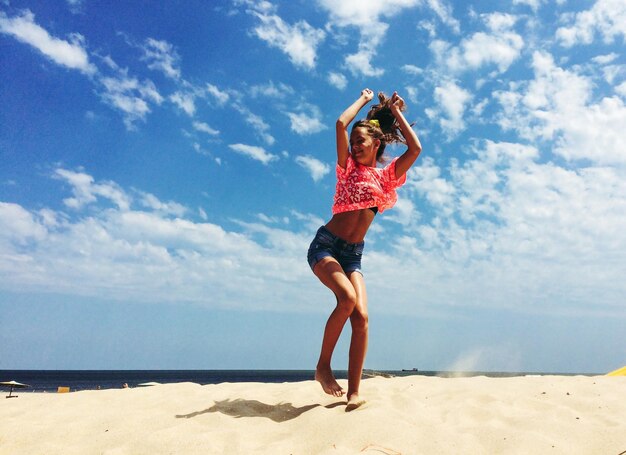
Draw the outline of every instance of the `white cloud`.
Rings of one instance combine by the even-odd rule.
[[[259,220],[266,224],[275,224],[280,222],[280,220],[276,217],[272,217],[267,215],[263,213],[260,213],[256,215]]]
[[[574,112],[560,112],[547,121],[563,133],[554,151],[569,160],[582,160],[589,159],[598,164],[612,165],[617,164],[626,164],[626,132],[623,127],[626,123],[626,106],[622,99],[605,97],[598,103],[585,106],[578,106],[579,116],[572,115]]]
[[[192,145],[193,148],[198,154],[206,156],[212,156],[212,154],[208,151],[203,148],[199,143],[195,142]]]
[[[377,54],[377,50],[384,39],[389,26],[385,21],[399,14],[403,11],[423,4],[434,12],[442,22],[451,28],[456,33],[460,31],[459,22],[452,16],[452,8],[447,2],[440,0],[395,0],[380,1],[370,0],[348,0],[340,2],[332,0],[318,0],[318,4],[327,11],[330,17],[330,25],[341,28],[350,27],[359,28],[360,38],[357,51],[346,56],[344,60],[347,68],[356,76],[378,77],[384,74],[385,70],[374,66],[373,62]]]
[[[534,80],[521,86],[516,86],[511,90],[494,93],[503,108],[499,121],[502,128],[516,130],[522,137],[531,140],[549,140],[555,142],[552,152],[569,160],[588,160],[601,165],[626,164],[626,132],[623,127],[626,123],[626,107],[623,100],[617,97],[605,97],[596,102],[592,101],[594,84],[589,78],[575,72],[558,67],[550,54],[537,52],[533,56]]]
[[[398,14],[401,10],[419,5],[419,0],[388,0],[383,2],[372,0],[347,0],[339,2],[332,0],[318,0],[317,2],[322,8],[326,9],[331,17],[331,21],[337,25],[344,27],[347,26],[356,26],[363,29],[369,28],[378,25],[382,17],[392,17]]]
[[[198,131],[200,131],[208,134],[212,136],[216,136],[220,134],[219,130],[217,130],[213,128],[206,123],[202,122],[194,121],[193,123],[193,127]]]
[[[490,99],[486,98],[481,101],[477,103],[473,106],[472,107],[471,111],[473,115],[477,117],[481,117],[484,111],[484,110],[489,103],[489,100]]]
[[[179,89],[169,96],[169,100],[189,116],[192,117],[195,115],[197,107],[197,100],[205,100],[209,98],[215,102],[218,107],[222,107],[232,99],[233,95],[238,95],[235,91],[221,90],[216,86],[211,84],[207,84],[203,87],[194,85],[183,80],[179,85]]]
[[[104,102],[115,109],[120,110],[124,115],[124,122],[128,130],[134,129],[137,121],[144,121],[147,114],[151,112],[151,104],[161,104],[163,99],[153,82],[147,79],[142,81],[128,75],[128,70],[120,68],[110,56],[99,56],[108,68],[115,73],[111,76],[105,76],[97,71],[96,66],[89,61],[89,56],[85,47],[84,38],[78,34],[71,34],[68,41],[51,36],[46,30],[36,23],[33,13],[27,10],[20,16],[8,18],[4,12],[0,12],[0,31],[13,36],[17,39],[34,47],[51,60],[58,64],[72,69],[76,69],[89,76],[96,76],[91,79],[98,87],[99,94]],[[164,56],[158,57],[157,52],[159,48],[164,52],[167,43],[152,40],[148,40],[145,48],[150,62],[149,66],[160,65],[162,70],[167,69],[165,63]],[[70,2],[70,6],[80,8],[82,2]]]
[[[419,213],[416,209],[415,205],[411,199],[399,197],[397,203],[394,205],[393,210],[386,218],[387,220],[398,223],[408,228],[414,223],[418,221],[420,217]]]
[[[180,58],[173,46],[169,43],[165,41],[148,38],[145,43],[141,48],[144,54],[141,59],[148,62],[148,68],[163,72],[166,76],[176,80],[180,78],[181,74],[180,68],[177,67]]]
[[[192,117],[195,115],[196,108],[195,103],[195,99],[196,97],[194,93],[178,91],[169,96],[170,101],[172,102],[189,116]]]
[[[239,143],[240,144],[233,144],[229,145],[230,149],[236,152],[249,157],[253,159],[261,162],[266,165],[270,162],[279,158],[277,156],[267,152],[266,150],[261,147],[248,145]]]
[[[393,291],[394,298],[386,302],[385,311],[406,314],[425,314],[461,308],[487,307],[543,314],[603,314],[626,315],[623,298],[626,286],[621,276],[626,265],[622,251],[626,251],[626,180],[619,170],[602,167],[568,170],[549,163],[541,163],[538,149],[526,145],[487,141],[471,150],[466,162],[453,164],[448,176],[431,158],[412,169],[391,222],[400,222],[403,230],[389,242],[383,229],[373,231],[365,265],[368,276],[368,294],[377,299]],[[6,279],[0,282],[1,289],[53,292],[148,302],[192,302],[214,307],[244,308],[254,299],[257,310],[312,311],[306,303],[323,297],[326,292],[312,276],[302,256],[316,228],[324,222],[318,216],[291,212],[294,222],[269,214],[258,215],[258,222],[237,221],[243,232],[229,231],[216,224],[188,220],[189,211],[176,202],[161,202],[154,196],[137,190],[135,199],[113,182],[100,182],[84,172],[61,172],[72,189],[74,199],[83,199],[70,218],[49,208],[34,213],[17,204],[0,203],[0,271]],[[114,195],[130,205],[102,205]],[[291,230],[276,227],[282,220]],[[418,285],[419,299],[414,296]]]
[[[611,54],[601,55],[597,56],[593,58],[592,59],[593,62],[598,64],[605,65],[614,61],[619,57],[619,55],[615,53],[609,53]]]
[[[47,228],[54,228],[60,226],[62,221],[65,217],[49,209],[45,208],[38,211],[38,215],[41,219],[43,227],[44,226]]]
[[[103,77],[98,80],[104,88],[104,92],[101,95],[104,101],[113,107],[122,111],[125,115],[124,122],[129,130],[133,129],[135,122],[139,120],[143,121],[148,113],[151,111],[149,103],[161,104],[163,100],[152,81],[148,80],[140,82],[135,78],[127,76],[126,71],[120,71],[118,76],[114,77]]]
[[[84,0],[66,0],[66,1],[71,12],[75,14],[81,13],[83,10]]]
[[[427,0],[428,6],[432,9],[442,22],[452,29],[456,33],[460,33],[460,25],[459,21],[454,18],[451,5],[441,0]]]
[[[417,29],[421,31],[422,30],[426,32],[431,40],[437,37],[437,32],[435,24],[430,21],[422,20],[423,21],[419,21],[417,25]]]
[[[259,19],[260,24],[254,28],[254,32],[257,37],[268,43],[271,47],[275,47],[287,54],[290,60],[295,66],[310,70],[314,68],[316,64],[317,52],[317,46],[322,42],[325,37],[325,32],[311,26],[305,21],[300,21],[292,25],[287,24],[282,18],[275,14],[270,14],[263,2],[258,2],[249,12]]]
[[[378,77],[383,75],[385,71],[381,68],[376,68],[371,64],[371,60],[375,57],[376,53],[375,50],[368,47],[368,48],[360,50],[356,53],[346,56],[345,61],[346,65],[353,75],[357,76]]]
[[[489,29],[494,32],[501,31],[508,31],[514,26],[518,19],[517,16],[511,14],[505,13],[495,12],[497,13],[482,14],[481,17],[484,22]]]
[[[19,205],[11,203],[0,202],[0,247],[6,248],[9,243],[13,242],[18,245],[25,245],[33,241],[39,241],[44,240],[47,234],[47,230],[44,224],[37,221],[36,217]]]
[[[257,97],[261,96],[274,99],[283,99],[295,93],[294,89],[286,84],[282,83],[275,84],[271,81],[266,84],[255,85],[250,88],[250,95],[253,97]]]
[[[439,124],[446,134],[453,136],[465,129],[465,122],[463,118],[467,105],[472,98],[471,93],[459,86],[454,81],[447,81],[434,89],[434,99],[438,104],[438,108],[436,112],[431,112],[431,114],[439,118]]]
[[[442,176],[439,168],[431,157],[424,157],[421,161],[419,166],[412,167],[409,171],[409,177],[406,186],[410,189],[417,192],[421,197],[425,197],[430,204],[437,207],[444,213],[450,214],[452,210],[452,205],[454,198],[455,189],[451,182],[446,181]]]
[[[133,96],[129,96],[118,92],[110,92],[103,94],[103,99],[112,106],[119,109],[125,113],[124,123],[129,130],[135,129],[135,120],[144,120],[147,113],[149,113],[150,109],[146,101],[141,98]]]
[[[160,201],[155,195],[141,191],[137,191],[140,197],[139,201],[144,207],[148,208],[157,213],[168,216],[169,215],[177,217],[182,217],[189,211],[186,207],[176,202],[171,201],[165,202]]]
[[[0,32],[10,35],[21,41],[34,47],[47,57],[56,63],[71,69],[76,69],[86,74],[90,75],[96,73],[97,69],[89,60],[88,54],[84,47],[84,38],[78,34],[71,34],[68,41],[51,36],[46,30],[36,23],[34,15],[31,11],[27,10],[20,16],[9,18],[4,12],[0,12]]]
[[[626,81],[622,82],[622,83],[615,87],[615,92],[625,98],[626,98]]]
[[[613,52],[611,53],[597,56],[590,59],[595,65],[589,65],[591,73],[600,69],[604,78],[609,85],[614,85],[616,80],[620,80],[626,77],[626,65],[621,64],[618,60],[619,54]]]
[[[601,68],[604,78],[609,84],[613,85],[616,79],[620,79],[626,76],[626,65],[621,65],[617,64],[615,65],[606,65]]]
[[[59,168],[54,172],[54,177],[63,180],[72,186],[73,197],[64,199],[63,201],[65,205],[73,209],[80,209],[88,204],[95,203],[99,197],[107,199],[114,203],[120,210],[128,210],[131,203],[131,199],[118,185],[113,182],[96,183],[93,177],[83,172],[77,172]]]
[[[211,84],[206,84],[206,92],[214,98],[220,106],[223,105],[229,101],[230,97],[228,93],[219,89],[219,88]]]
[[[500,73],[505,72],[515,60],[519,58],[524,42],[521,36],[510,28],[515,24],[516,18],[507,14],[496,13],[481,16],[489,29],[489,33],[477,32],[461,41],[459,46],[453,46],[442,40],[433,40],[430,45],[430,50],[434,55],[438,65],[451,71],[458,72],[481,68],[486,65],[496,65]]]
[[[240,223],[246,234],[227,231],[217,225],[204,222],[198,223],[182,217],[187,213],[177,203],[162,203],[152,195],[139,192],[141,209],[94,206],[87,210],[77,210],[72,217],[52,229],[45,225],[42,217],[16,204],[0,203],[0,272],[5,279],[0,281],[1,289],[56,292],[84,296],[106,296],[111,299],[130,299],[146,302],[194,302],[213,307],[248,307],[251,300],[262,298],[255,306],[256,310],[284,308],[284,302],[291,301],[292,310],[307,310],[304,304],[294,306],[293,295],[300,295],[304,302],[316,300],[322,292],[313,280],[302,286],[311,273],[301,255],[310,240],[308,231],[303,234],[255,224]],[[120,188],[112,182],[99,182],[84,173],[81,179],[71,178],[68,183],[77,185],[75,193],[87,186]],[[63,218],[61,213],[48,210],[52,217]],[[273,283],[270,297],[266,283]],[[122,198],[130,200],[130,196],[122,191]]]
[[[356,53],[347,55],[344,60],[347,68],[356,77],[364,76],[373,77],[380,77],[385,71],[381,68],[375,68],[372,64],[372,60],[377,56],[377,49],[383,41],[389,26],[387,23],[379,22],[374,29],[361,29],[361,39],[358,46],[358,50]]]
[[[416,66],[414,65],[406,64],[402,66],[402,70],[411,75],[419,75],[423,74],[423,69]]]
[[[347,84],[347,79],[343,74],[335,72],[329,72],[328,77],[328,79],[329,83],[335,87],[340,90],[344,90],[346,88]]]
[[[327,11],[330,16],[331,26],[342,27],[357,27],[360,31],[360,40],[357,52],[347,55],[345,61],[347,67],[355,76],[362,76],[377,77],[384,74],[384,70],[373,66],[372,61],[376,55],[378,47],[384,38],[389,25],[382,21],[382,18],[391,18],[404,9],[413,7],[419,4],[419,0],[389,0],[384,2],[368,0],[364,1],[349,0],[340,2],[329,0],[318,0],[318,4]]]
[[[521,4],[524,5],[528,5],[535,13],[539,8],[546,0],[513,0],[513,5],[517,5]]]
[[[418,103],[419,102],[418,95],[418,90],[414,87],[409,86],[405,87],[406,92],[410,101],[414,103]]]
[[[371,253],[369,261],[377,272],[368,283],[369,294],[389,292],[393,282],[396,289],[394,301],[415,301],[408,286],[396,286],[397,283],[410,282],[419,274],[420,296],[418,305],[426,307],[444,302],[461,302],[465,305],[482,305],[523,311],[574,314],[612,311],[623,316],[626,310],[621,296],[626,290],[626,286],[618,276],[626,264],[623,255],[613,253],[626,248],[626,234],[621,227],[626,221],[626,181],[619,169],[592,167],[577,170],[565,169],[548,162],[542,165],[538,149],[526,145],[486,141],[473,149],[471,156],[462,163],[453,163],[448,176],[429,158],[411,170],[402,195],[426,197],[427,202],[418,223],[406,225],[406,237],[395,238],[396,248],[387,254]],[[405,218],[410,217],[408,209]]]
[[[601,35],[605,43],[613,43],[621,34],[622,42],[626,37],[626,3],[622,0],[598,0],[591,9],[573,15],[569,14],[563,16],[563,21],[572,23],[571,25],[558,28],[556,32],[556,37],[562,46],[567,47],[571,47],[577,44],[591,44],[597,33]]]
[[[321,111],[315,106],[307,104],[300,106],[300,112],[295,113],[289,112],[287,114],[291,123],[291,130],[300,135],[304,135],[313,134],[327,129],[327,126],[323,123]]]
[[[321,123],[320,119],[311,117],[305,113],[287,113],[291,123],[291,130],[301,135],[312,134],[320,131],[327,128]]]
[[[308,171],[315,182],[319,181],[326,175],[330,172],[330,166],[313,157],[309,155],[302,155],[295,158],[296,163]]]
[[[243,117],[245,122],[249,124],[262,139],[269,145],[273,145],[276,139],[268,132],[270,128],[269,124],[260,116],[252,112],[247,108],[239,104],[234,104],[233,106]]]

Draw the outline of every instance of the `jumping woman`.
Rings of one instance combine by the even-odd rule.
[[[379,104],[371,107],[365,120],[356,121],[349,135],[348,127],[362,108],[373,99],[373,92],[366,88],[361,93],[360,97],[342,113],[336,123],[337,164],[336,168],[337,180],[331,220],[319,229],[308,250],[308,261],[311,268],[320,281],[334,293],[337,303],[326,324],[315,377],[326,393],[338,397],[344,396],[345,390],[337,383],[331,368],[332,354],[346,321],[350,318],[352,333],[349,354],[347,404],[346,411],[350,411],[362,405],[364,401],[359,395],[359,389],[368,341],[367,295],[361,267],[361,261],[365,236],[376,214],[392,207],[397,201],[396,189],[406,182],[406,173],[421,152],[421,143],[402,113],[405,109],[405,102],[395,91],[391,98],[379,93]],[[408,149],[384,167],[377,167],[377,163],[386,161],[383,155],[386,144],[399,142],[406,144]]]

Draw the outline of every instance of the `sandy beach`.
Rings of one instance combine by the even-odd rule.
[[[400,378],[373,378],[362,381],[362,393],[368,403],[353,412],[345,413],[345,400],[324,395],[316,381],[277,384],[229,383],[203,386],[191,383],[167,384],[141,388],[77,392],[61,394],[18,391],[19,397],[0,401],[0,454],[116,454],[359,454],[599,454],[618,455],[626,452],[626,377],[536,376],[505,378],[445,378],[412,376]]]

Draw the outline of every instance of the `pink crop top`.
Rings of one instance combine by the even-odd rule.
[[[396,189],[406,182],[406,173],[397,180],[395,176],[395,167],[397,158],[384,168],[368,167],[355,162],[350,154],[347,161],[345,170],[338,163],[336,167],[337,181],[332,212],[333,214],[362,209],[377,207],[381,213],[385,210],[394,206],[397,201]]]

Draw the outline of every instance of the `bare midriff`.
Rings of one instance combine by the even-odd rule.
[[[361,209],[335,214],[332,218],[325,226],[331,233],[350,243],[357,243],[363,241],[371,223],[375,216],[374,212],[369,209]]]

